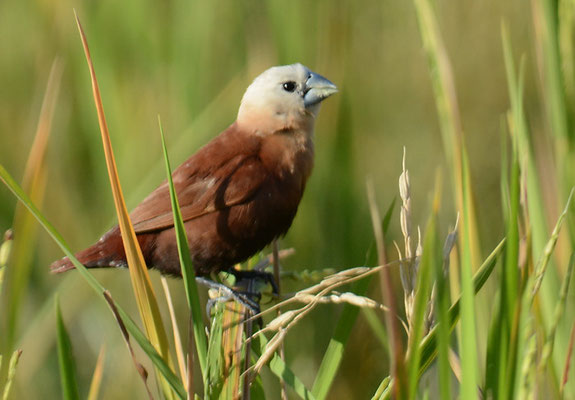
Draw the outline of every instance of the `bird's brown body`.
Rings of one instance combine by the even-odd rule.
[[[262,249],[274,239],[285,234],[293,221],[307,181],[313,166],[313,126],[315,114],[304,108],[281,118],[268,118],[256,109],[240,114],[236,122],[193,155],[173,172],[173,181],[180,205],[196,274],[203,275],[231,268],[235,264],[245,260]],[[164,182],[136,207],[130,215],[147,265],[169,275],[181,276],[168,184]],[[76,255],[79,261],[88,267],[122,267],[127,265],[119,229],[116,225],[95,244]],[[51,269],[55,272],[61,272],[74,268],[66,257],[52,264]]]

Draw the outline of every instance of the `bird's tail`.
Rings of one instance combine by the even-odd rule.
[[[123,243],[119,231],[116,227],[106,234],[94,245],[74,255],[85,267],[90,268],[123,267],[127,266],[126,258],[124,250]],[[51,273],[60,273],[68,271],[75,268],[68,256],[54,262],[50,266]]]

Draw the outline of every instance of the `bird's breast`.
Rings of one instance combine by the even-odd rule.
[[[310,134],[298,131],[281,131],[265,138],[262,142],[259,156],[265,166],[277,179],[291,181],[301,186],[305,184],[310,174],[313,167],[313,161],[314,149]]]

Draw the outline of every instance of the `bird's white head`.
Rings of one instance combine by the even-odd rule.
[[[237,122],[241,125],[263,132],[291,129],[304,129],[313,128],[313,124],[322,100],[337,92],[337,87],[327,79],[309,69],[300,63],[289,65],[272,67],[257,77],[245,92],[238,113]]]

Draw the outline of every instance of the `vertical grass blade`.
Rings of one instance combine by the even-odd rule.
[[[457,225],[449,235],[444,246],[443,259],[443,263],[435,263],[435,283],[436,287],[435,310],[435,315],[437,323],[437,343],[439,388],[440,398],[447,399],[451,398],[451,370],[449,360],[449,350],[451,334],[449,327],[449,297],[448,266],[451,249],[456,240],[457,230]]]
[[[105,345],[102,345],[98,356],[91,383],[89,392],[86,400],[98,400],[102,381],[104,364],[105,356],[105,349],[106,349]]]
[[[188,372],[186,370],[186,362],[181,338],[178,325],[175,314],[171,293],[166,278],[162,275],[161,281],[164,292],[169,313],[171,322],[174,343],[180,376],[187,390],[188,390],[187,381]]]
[[[204,331],[204,326],[196,281],[194,268],[192,262],[182,216],[176,192],[173,183],[172,174],[163,132],[160,120],[159,123],[165,165],[169,187],[172,209],[174,217],[174,224],[182,274],[186,295],[187,302],[191,312],[196,348],[202,375],[205,381],[206,375],[207,343]]]
[[[542,67],[543,88],[544,92],[545,104],[550,120],[552,134],[558,139],[557,144],[569,142],[573,140],[573,134],[569,132],[567,111],[564,93],[563,89],[564,85],[561,70],[561,57],[558,39],[558,33],[557,2],[552,0],[533,0],[532,3],[536,42],[542,62],[537,64]]]
[[[572,76],[564,82],[563,78],[573,72],[568,69],[561,69],[574,61],[570,59],[573,49],[564,52],[565,48],[560,45],[559,31],[572,29],[568,27],[572,22],[573,1],[559,2],[552,0],[531,0],[534,37],[541,95],[546,114],[546,132],[553,141],[554,149],[554,161],[553,165],[558,189],[553,198],[557,205],[575,184],[575,134],[572,128],[572,123],[574,115],[572,105],[568,106],[568,94],[573,92],[573,86],[564,86],[573,80]],[[541,321],[547,328],[548,324],[546,316],[552,315],[557,293],[560,289],[560,277],[552,267],[542,287],[540,298],[541,302],[542,316]],[[572,248],[575,243],[575,214],[572,209],[568,217],[568,226]],[[536,261],[544,251],[547,235],[534,243],[534,257]],[[557,342],[562,348],[567,347],[569,338],[566,332],[559,331],[557,335]],[[562,355],[556,352],[553,356],[553,366],[556,371],[561,370],[563,361]],[[571,16],[561,7],[561,2],[571,9]],[[569,251],[562,254],[564,265],[566,265]],[[568,396],[572,397],[575,393],[571,387],[567,387],[568,391]],[[569,40],[563,40],[563,44],[568,44]]]
[[[569,212],[574,193],[575,193],[575,187],[571,191],[566,203],[565,207],[559,217],[551,235],[544,249],[544,251],[537,263],[536,270],[535,268],[532,284],[530,290],[531,300],[533,301],[543,283],[543,279],[547,270],[554,250],[558,240],[561,227]]]
[[[524,72],[523,63],[521,63],[518,78],[515,69],[512,47],[506,25],[502,23],[502,36],[503,50],[511,109],[509,117],[510,133],[515,138],[518,148],[518,152],[520,159],[520,164],[526,168],[527,190],[527,206],[533,240],[533,258],[538,259],[545,245],[548,235],[548,230],[545,218],[541,186],[538,179],[538,172],[535,163],[533,148],[529,135],[523,104],[523,78]]]
[[[312,393],[317,400],[322,400],[328,398],[329,390],[332,385],[341,362],[345,348],[360,310],[358,307],[347,304],[344,307],[339,319],[334,333],[323,356],[323,358],[312,387]],[[363,296],[366,292],[372,279],[363,279],[355,284],[352,289],[352,293]]]
[[[3,287],[2,284],[3,284],[5,271],[12,250],[13,242],[13,233],[11,228],[4,233],[2,242],[0,246],[0,296]]]
[[[474,294],[478,293],[491,275],[505,247],[505,240],[502,240],[485,260],[476,273],[473,278],[473,290]],[[422,347],[422,357],[420,365],[420,375],[430,366],[437,354],[437,342],[438,326],[436,325],[423,340],[420,346]],[[462,296],[451,305],[449,312],[449,328],[451,332],[461,317],[462,301]]]
[[[112,147],[98,85],[86,37],[77,15],[75,14],[76,21],[81,38],[90,72],[94,99],[97,111],[110,182],[112,189],[119,224],[133,288],[140,313],[148,338],[162,356],[168,365],[172,366],[167,337],[164,328],[159,308],[146,266],[125,203],[118,175]],[[164,395],[170,400],[173,396],[172,391],[164,379],[160,377],[160,382]]]
[[[204,399],[220,398],[224,379],[224,359],[222,343],[223,323],[224,304],[220,302],[214,306],[214,313],[211,326],[207,351],[207,356],[206,373],[204,381]]]
[[[409,388],[409,398],[413,399],[418,398],[419,367],[421,358],[421,349],[419,345],[424,333],[424,329],[426,317],[430,301],[430,294],[433,270],[437,269],[436,264],[442,265],[442,259],[438,244],[437,231],[437,216],[439,209],[439,197],[440,187],[439,183],[436,187],[435,196],[432,213],[424,237],[423,251],[420,266],[418,267],[414,306],[410,327],[408,347],[408,359],[407,364]]]
[[[244,324],[243,322],[246,311],[242,305],[235,301],[233,302],[228,302],[224,304],[222,343],[222,349],[224,357],[224,377],[221,398],[231,400],[239,398],[243,383],[242,374],[243,365],[242,360],[244,356],[249,357],[245,352],[244,339]],[[244,390],[249,391],[248,386]]]
[[[557,332],[561,319],[566,309],[567,297],[569,291],[570,283],[575,263],[575,253],[572,253],[564,280],[560,291],[560,295],[555,310],[551,328],[547,336],[543,349],[538,369],[540,373],[544,373],[554,348],[556,332]]]
[[[509,218],[507,222],[507,241],[505,259],[501,282],[501,290],[499,311],[501,324],[497,333],[497,338],[500,342],[500,351],[502,355],[499,362],[495,364],[501,378],[498,387],[499,397],[504,398],[514,398],[515,379],[517,368],[517,356],[519,337],[519,325],[521,309],[519,291],[519,248],[520,244],[519,231],[520,201],[520,177],[519,158],[516,140],[514,140],[509,193],[510,197],[510,203]]]
[[[62,318],[60,307],[57,299],[56,306],[57,332],[58,354],[63,400],[79,400],[79,396],[78,383],[76,377],[75,365],[71,342]]]
[[[464,234],[459,238],[466,241],[469,247],[471,259],[473,266],[479,265],[480,255],[480,247],[474,206],[465,144],[452,68],[430,0],[414,0],[421,37],[427,54],[431,79],[435,97],[442,137],[444,150],[453,175],[454,196],[458,210],[462,216],[465,208],[469,215],[461,221],[461,230]],[[470,238],[466,239],[466,224],[470,227],[467,231]]]
[[[298,395],[301,399],[308,400],[315,400],[314,394],[309,390],[306,387],[299,378],[285,363],[277,353],[274,353],[269,363],[269,367],[272,372]],[[259,352],[254,349],[254,353],[258,358],[265,352],[268,342],[265,335],[258,335],[255,341],[259,343]]]
[[[20,313],[20,305],[28,284],[34,252],[30,251],[36,240],[36,226],[33,218],[22,205],[16,208],[13,224],[14,238],[9,263],[4,280],[1,284],[3,289],[0,294],[0,330],[2,334],[0,338],[0,353],[6,357],[12,353],[14,344],[16,340],[15,336]],[[34,139],[25,168],[22,185],[24,189],[36,203],[41,204],[43,200],[46,181],[46,173],[45,156],[52,125],[52,121],[59,89],[62,71],[62,67],[59,61],[55,60],[52,66],[44,96]],[[7,374],[7,364],[0,368],[0,388],[4,385]]]
[[[462,243],[463,247],[462,251],[461,274],[461,354],[462,370],[461,393],[462,398],[471,399],[477,398],[477,384],[478,370],[475,310],[474,300],[475,298],[475,292],[473,287],[472,270],[473,260],[471,243],[473,240],[472,226],[468,223],[463,225],[464,238]],[[471,194],[466,190],[468,182],[464,182],[463,191],[464,198],[463,219],[469,222],[472,218],[472,212],[471,204],[467,200]],[[467,169],[467,161],[463,161],[464,169],[463,177],[469,177],[469,173]],[[466,156],[464,152],[464,160],[466,160]]]
[[[570,368],[571,364],[571,358],[573,353],[573,349],[575,344],[575,321],[572,325],[571,330],[568,348],[567,348],[563,370],[562,377],[560,384],[560,392],[563,398],[565,387],[568,381]]]

